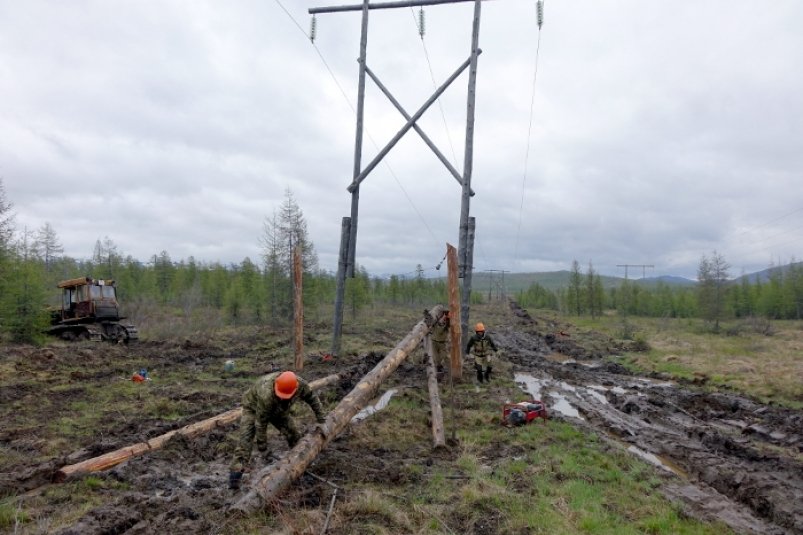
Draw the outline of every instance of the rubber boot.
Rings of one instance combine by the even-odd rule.
[[[488,366],[485,371],[485,376],[484,374],[485,380],[486,382],[490,382],[490,379],[492,368],[491,366]]]
[[[482,367],[478,365],[476,366],[475,366],[477,378],[478,382],[481,383],[483,382],[483,374]]]
[[[239,490],[241,486],[242,477],[244,472],[234,471],[230,471],[229,478],[229,489],[234,490]]]

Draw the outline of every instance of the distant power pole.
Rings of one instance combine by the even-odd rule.
[[[490,302],[492,298],[492,289],[496,288],[496,296],[498,299],[505,300],[506,298],[505,273],[511,273],[507,270],[489,269],[484,271],[489,273],[489,282],[488,301]],[[498,280],[494,281],[494,273],[501,273],[501,282]]]
[[[654,265],[649,265],[639,264],[641,265],[621,264],[623,265],[618,265],[615,267],[624,267],[625,269],[625,280],[628,280],[628,268],[633,267],[641,267],[643,271],[643,275],[642,278],[646,278],[646,268],[654,268]]]
[[[463,346],[467,341],[473,253],[474,219],[469,213],[470,198],[474,193],[471,187],[473,163],[473,149],[477,60],[481,51],[478,46],[481,0],[401,0],[372,3],[368,0],[363,0],[362,4],[312,8],[307,11],[313,15],[327,13],[361,11],[362,17],[360,46],[355,148],[354,153],[353,180],[347,189],[352,194],[350,218],[343,218],[335,304],[332,355],[339,354],[344,300],[345,277],[354,277],[358,221],[359,185],[409,130],[414,129],[462,187],[458,258],[459,266],[459,277],[463,279],[462,292],[461,320],[463,327]],[[404,109],[366,64],[369,10],[401,8],[470,2],[474,2],[474,13],[470,56],[433,94],[412,116]],[[426,111],[465,69],[469,70],[464,166],[462,176],[423,131],[417,122]],[[361,161],[363,137],[363,128],[366,76],[370,77],[405,119],[406,123],[364,169]]]
[[[628,264],[616,265],[616,267],[625,267],[625,284],[628,280],[628,268],[635,267],[641,267],[643,271],[642,279],[646,277],[646,268],[654,268],[654,265],[649,265],[641,264],[637,265]],[[625,293],[625,298],[623,314],[626,322],[627,316],[627,309],[629,306],[629,292],[630,294],[629,287]]]

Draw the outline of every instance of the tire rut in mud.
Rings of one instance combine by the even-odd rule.
[[[508,328],[495,333],[495,338],[516,370],[532,375],[540,386],[544,401],[565,399],[579,411],[579,417],[564,417],[575,424],[597,432],[627,447],[634,447],[652,462],[673,471],[679,479],[666,486],[665,494],[683,502],[697,517],[721,519],[740,533],[803,533],[803,463],[800,456],[803,451],[803,412],[763,405],[742,396],[692,390],[670,382],[635,376],[616,363],[566,361],[562,363],[548,359],[555,349],[542,333]],[[514,314],[531,330],[540,323],[514,308]],[[593,354],[585,353],[585,358],[595,358]]]

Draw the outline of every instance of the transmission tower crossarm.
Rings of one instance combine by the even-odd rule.
[[[369,4],[368,9],[385,9],[415,7],[421,7],[446,4],[450,4],[470,2],[474,2],[476,0],[399,0],[394,1]],[[307,10],[309,14],[333,13],[340,12],[359,11],[363,8],[362,3],[358,5],[349,5],[322,7],[311,8]],[[489,0],[480,0],[484,2]]]

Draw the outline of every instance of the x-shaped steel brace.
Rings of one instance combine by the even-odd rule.
[[[447,79],[419,109],[414,115],[410,116],[370,69],[365,65],[365,71],[407,121],[401,129],[360,173],[347,188],[352,193],[367,176],[381,161],[406,133],[412,128],[421,136],[424,141],[462,186],[463,178],[416,123],[416,122],[450,85],[471,63],[470,57]],[[481,54],[481,49],[477,49],[477,55]],[[473,189],[469,194],[474,195]]]

